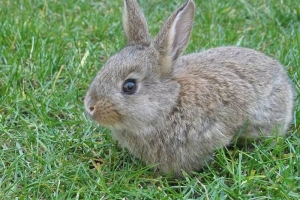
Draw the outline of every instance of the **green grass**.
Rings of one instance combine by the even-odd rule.
[[[83,111],[83,99],[90,82],[106,60],[125,45],[121,22],[123,1],[69,0],[62,1],[52,0],[0,0],[0,7],[0,183],[0,199],[196,199],[300,199],[300,136],[299,132],[300,104],[296,105],[294,123],[287,138],[277,138],[274,144],[271,139],[255,145],[254,151],[245,151],[234,147],[230,149],[223,148],[215,153],[216,159],[194,177],[187,176],[182,180],[174,180],[153,173],[150,166],[146,166],[112,141],[109,131],[96,125],[86,118]],[[293,0],[244,0],[238,1],[196,0],[197,10],[192,38],[186,53],[224,45],[237,45],[253,48],[276,58],[284,64],[298,92],[300,84],[300,5]],[[150,0],[139,0],[147,17],[152,35],[156,33],[168,15],[183,2]]]

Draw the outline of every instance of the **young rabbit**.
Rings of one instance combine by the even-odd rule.
[[[164,173],[172,173],[176,176],[182,176],[182,169],[189,174],[200,169],[213,154],[214,150],[229,144],[243,127],[243,132],[238,135],[243,138],[257,138],[273,134],[282,135],[286,133],[292,120],[293,104],[293,88],[284,68],[279,62],[261,53],[250,49],[237,47],[220,47],[198,53],[182,56],[190,37],[194,15],[195,4],[192,0],[188,0],[169,17],[155,38],[151,40],[145,18],[136,0],[124,0],[124,7],[123,25],[127,39],[127,44],[125,48],[115,55],[111,57],[101,69],[91,84],[84,101],[86,113],[98,123],[111,129],[112,136],[124,147],[147,164],[157,164],[157,168]]]

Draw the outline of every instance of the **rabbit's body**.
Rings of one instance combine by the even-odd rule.
[[[242,127],[246,133],[238,137],[257,137],[269,134],[279,125],[277,133],[282,134],[286,133],[287,128],[291,121],[293,101],[292,86],[288,84],[281,84],[289,82],[284,69],[277,61],[251,49],[232,47],[221,47],[202,52],[180,57],[174,65],[174,71],[172,76],[163,82],[174,82],[175,87],[172,98],[177,101],[168,101],[169,108],[155,113],[158,117],[146,122],[142,122],[142,126],[135,125],[135,120],[130,122],[128,127],[123,127],[119,130],[112,128],[112,133],[122,146],[127,148],[137,157],[142,159],[149,164],[160,163],[159,169],[166,173],[172,171],[179,176],[181,168],[188,172],[199,169],[213,153],[215,149],[229,144]]]
[[[143,160],[148,164],[158,164],[158,169],[165,173],[173,172],[176,176],[181,176],[181,169],[189,173],[201,168],[206,160],[210,158],[215,150],[229,144],[235,136],[239,133],[239,137],[250,138],[256,138],[262,135],[285,134],[292,119],[293,101],[293,88],[282,65],[275,60],[261,53],[250,49],[235,47],[222,47],[184,56],[180,56],[186,46],[192,26],[188,23],[193,17],[194,2],[188,1],[177,10],[167,21],[153,42],[150,41],[146,24],[142,14],[131,10],[139,10],[137,3],[133,0],[125,0],[124,26],[128,41],[128,46],[108,60],[92,83],[85,99],[86,112],[95,120],[111,129],[113,137],[137,157]],[[139,28],[134,33],[135,23]]]

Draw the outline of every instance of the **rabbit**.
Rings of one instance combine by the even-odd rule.
[[[230,145],[240,130],[244,128],[239,138],[252,139],[275,135],[285,135],[291,123],[293,117],[294,97],[294,88],[283,66],[276,60],[254,50],[240,47],[220,47],[186,55],[182,55],[188,43],[191,33],[194,19],[195,5],[194,0],[188,0],[175,11],[166,21],[153,40],[150,37],[146,20],[136,0],[124,0],[123,26],[127,40],[127,44],[122,50],[111,57],[100,70],[90,85],[84,100],[85,111],[90,118],[99,124],[110,129],[112,137],[123,147],[128,149],[135,156],[148,165],[155,165],[160,174],[169,174],[176,177],[183,177],[183,171],[189,175],[202,169],[213,157],[215,150]]]

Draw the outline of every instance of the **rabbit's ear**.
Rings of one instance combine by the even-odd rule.
[[[149,46],[151,41],[150,42],[150,37],[146,20],[136,0],[124,0],[124,5],[123,24],[123,28],[124,28],[127,39],[127,45],[140,45]]]
[[[177,9],[167,20],[157,35],[153,43],[155,48],[160,52],[163,57],[167,56],[169,59],[174,60],[182,54],[186,47],[188,43],[192,28],[193,24],[195,5],[193,0],[187,0],[184,4]]]

